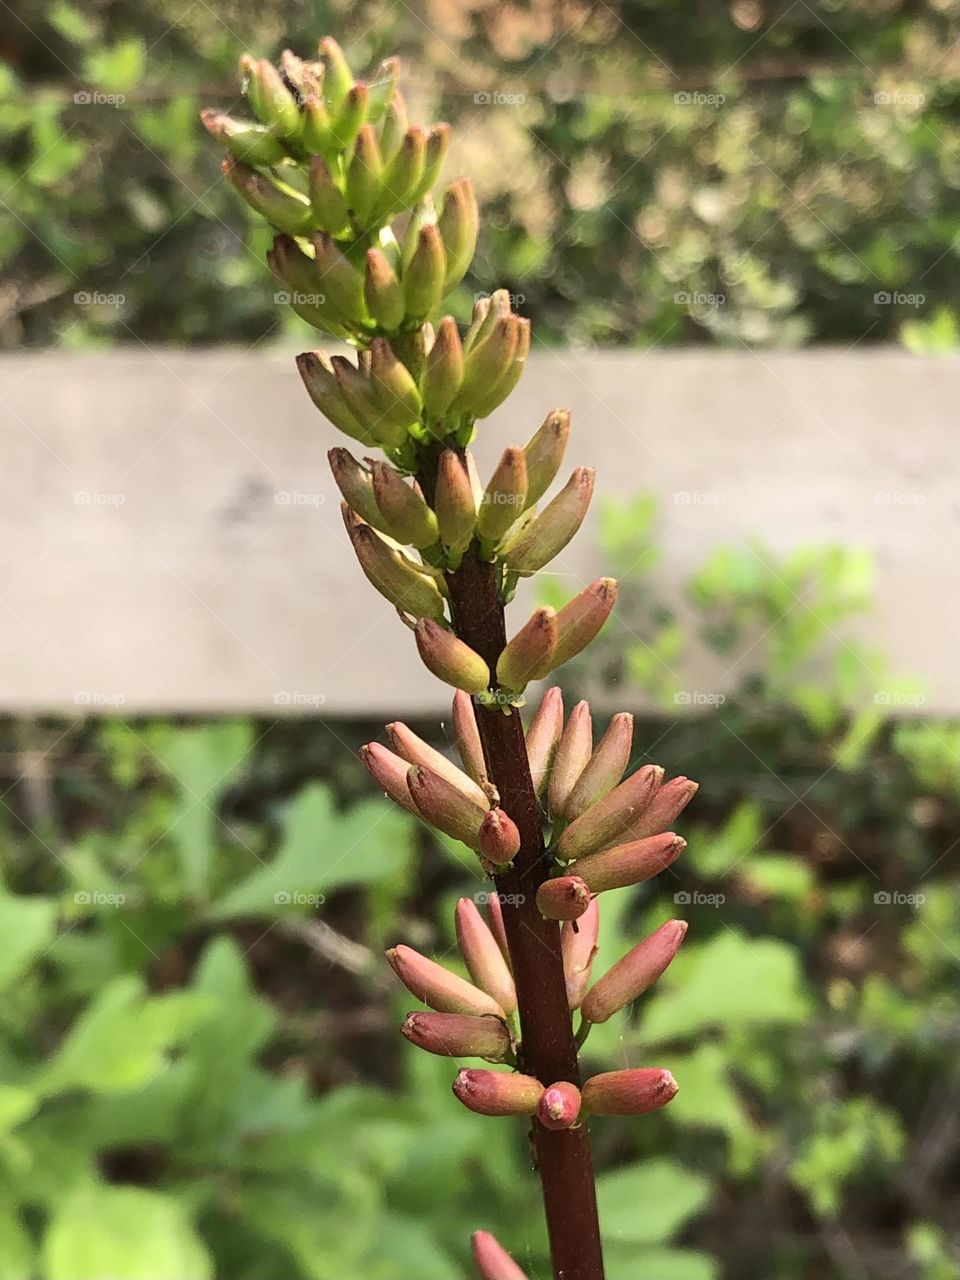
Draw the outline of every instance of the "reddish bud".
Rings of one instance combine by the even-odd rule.
[[[521,842],[519,830],[511,818],[500,807],[488,811],[481,824],[478,841],[478,851],[489,861],[496,864],[509,864],[519,851]]]
[[[545,1128],[552,1130],[560,1130],[569,1129],[577,1122],[581,1107],[581,1094],[577,1086],[569,1082],[561,1081],[547,1087],[541,1097],[537,1112],[538,1119]]]
[[[603,1073],[593,1077],[584,1084],[582,1091],[583,1106],[585,1110],[597,1115],[641,1115],[657,1110],[671,1101],[678,1091],[678,1085],[668,1070],[656,1068],[639,1068]]]
[[[676,777],[661,786],[650,803],[624,833],[632,840],[638,840],[664,832],[671,827],[673,823],[699,789],[699,784],[685,777]]]
[[[475,1016],[456,1013],[434,1012],[410,1012],[401,1027],[401,1032],[409,1041],[425,1051],[441,1056],[458,1057],[479,1057],[494,1062],[504,1062],[509,1059],[512,1047],[509,1031],[503,1021],[491,1015]]]
[[[586,911],[590,903],[591,897],[589,886],[577,875],[557,877],[546,881],[538,888],[536,899],[537,906],[543,916],[549,919],[569,921],[580,918]]]
[[[663,768],[649,765],[641,768],[565,828],[557,844],[556,854],[559,859],[570,860],[609,846],[636,823],[653,798],[661,783]]]
[[[674,920],[667,922],[630,951],[593,985],[582,1002],[582,1015],[588,1022],[602,1023],[624,1008],[650,987],[668,967],[680,946],[688,928],[685,922]]]
[[[506,1014],[512,1014],[517,1006],[514,981],[496,938],[480,914],[474,902],[469,899],[459,899],[455,914],[456,933],[461,954],[474,983],[491,997]]]
[[[415,816],[420,816],[409,790],[407,782],[408,763],[378,743],[370,743],[362,747],[360,751],[362,762],[379,787],[388,797]]]
[[[454,731],[461,760],[466,771],[475,782],[480,783],[486,776],[486,768],[472,697],[462,690],[457,690],[454,696],[452,714]]]
[[[478,1114],[493,1116],[510,1116],[535,1115],[544,1090],[542,1084],[535,1078],[519,1074],[480,1069],[464,1069],[459,1072],[453,1085],[453,1093],[467,1108]]]
[[[518,692],[523,690],[529,681],[541,678],[551,670],[551,660],[557,641],[556,611],[549,607],[537,609],[529,620],[512,638],[501,653],[496,669],[498,683],[507,689]]]
[[[408,768],[407,785],[419,815],[443,833],[476,849],[480,826],[487,809],[471,794],[466,793],[445,778],[422,766],[415,765]]]
[[[568,719],[555,755],[549,783],[549,812],[554,819],[564,816],[566,802],[591,757],[593,748],[592,720],[588,703],[582,700],[573,709]]]
[[[686,847],[686,841],[669,831],[660,835],[613,847],[580,859],[575,864],[577,873],[587,884],[593,894],[638,884],[660,873],[678,857]]]
[[[618,592],[618,583],[610,577],[597,580],[581,592],[558,612],[558,642],[553,661],[555,669],[577,655],[595,638],[606,621],[615,604]]]
[[[478,1231],[473,1234],[472,1240],[473,1256],[481,1280],[527,1280],[526,1275],[490,1233]]]
[[[596,898],[592,898],[585,913],[576,921],[566,921],[561,931],[561,946],[569,1009],[574,1010],[579,1007],[589,984],[592,964],[598,948],[599,918],[599,906]]]
[[[563,710],[562,693],[559,687],[552,687],[544,694],[539,707],[526,733],[526,746],[529,765],[535,790],[540,797],[547,785],[552,769],[554,759],[563,731]]]
[[[607,730],[569,795],[564,806],[563,815],[567,820],[574,820],[613,789],[620,781],[629,762],[633,736],[633,716],[628,713],[618,713],[612,718]]]
[[[471,798],[484,808],[489,804],[486,794],[478,785],[442,753],[432,747],[401,722],[393,722],[386,725],[386,732],[390,739],[393,750],[409,764],[422,765],[452,784],[462,794]]]
[[[401,945],[385,952],[388,963],[410,992],[432,1008],[442,1012],[478,1015],[491,1014],[500,1018],[506,1016],[499,1004],[485,992],[407,946]]]

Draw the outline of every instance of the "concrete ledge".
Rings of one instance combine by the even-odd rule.
[[[0,403],[5,411],[0,552],[0,707],[7,712],[321,710],[326,714],[408,713],[446,709],[447,694],[421,669],[409,637],[360,575],[346,548],[325,454],[336,433],[310,408],[288,354],[134,350],[94,356],[28,352],[0,357]],[[702,352],[539,354],[508,407],[486,423],[476,452],[487,467],[505,443],[525,439],[557,403],[573,409],[576,434],[570,460],[596,466],[604,495],[660,494],[663,505],[658,579],[670,595],[715,547],[757,534],[780,550],[827,539],[871,548],[878,563],[878,599],[866,632],[897,670],[928,680],[927,710],[960,710],[960,490],[958,361],[918,359],[893,348],[846,352],[832,349],[791,354]],[[605,569],[591,525],[553,567],[572,591]],[[702,665],[684,672],[691,688],[716,688],[717,673]]]

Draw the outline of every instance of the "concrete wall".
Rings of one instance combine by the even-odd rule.
[[[4,411],[0,560],[0,709],[13,712],[138,711],[308,710],[321,704],[326,714],[432,711],[447,706],[446,694],[420,667],[409,636],[362,578],[346,546],[325,455],[336,434],[307,402],[289,356],[228,349],[193,353],[146,349],[83,357],[54,352],[0,357],[0,403]],[[919,360],[898,349],[777,353],[539,354],[508,406],[484,425],[476,453],[488,466],[505,443],[525,440],[551,406],[569,405],[576,425],[570,461],[595,465],[604,495],[659,494],[662,500],[660,585],[671,591],[715,548],[757,533],[778,550],[826,539],[869,547],[878,565],[877,605],[865,631],[898,671],[926,678],[929,710],[960,710],[960,489],[957,360]],[[552,567],[572,592],[606,568],[590,525]],[[728,678],[700,656],[682,673],[689,688],[714,690]]]

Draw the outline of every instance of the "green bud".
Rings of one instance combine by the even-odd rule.
[[[370,525],[382,532],[389,532],[377,501],[371,471],[354,458],[346,448],[333,448],[327,454],[334,480],[341,494],[351,509]]]
[[[490,389],[502,378],[509,368],[516,353],[519,336],[519,319],[511,316],[495,320],[488,333],[473,344],[466,353],[464,381],[452,408],[475,416],[475,407],[488,398]]]
[[[477,533],[481,540],[496,546],[526,507],[527,480],[525,455],[523,449],[511,447],[506,449],[485,490],[480,504],[477,521]]]
[[[525,625],[510,641],[501,653],[496,670],[498,685],[515,693],[521,692],[530,680],[540,679],[542,671],[549,670],[551,656],[556,646],[557,632],[556,614],[552,608],[545,607],[537,610]]]
[[[224,174],[252,208],[279,230],[292,235],[307,235],[314,224],[310,203],[302,196],[288,187],[281,188],[257,171],[238,161],[225,160],[222,167]]]
[[[347,150],[354,142],[366,119],[367,109],[367,88],[363,83],[357,83],[349,91],[338,113],[333,116],[330,127],[331,144],[338,150]]]
[[[346,200],[334,181],[328,165],[323,156],[317,155],[311,159],[309,171],[309,186],[311,203],[316,220],[324,231],[333,236],[349,228],[349,215]]]
[[[329,110],[320,96],[311,96],[304,100],[302,112],[302,144],[310,154],[331,152],[334,148],[331,133],[332,125]]]
[[[438,307],[444,292],[445,256],[438,229],[435,225],[429,224],[421,228],[418,238],[417,247],[403,276],[403,282],[406,316],[420,322]]]
[[[462,553],[471,542],[476,522],[476,506],[468,468],[464,458],[454,450],[444,449],[438,461],[437,483],[434,498],[434,509],[437,515],[441,541],[448,550]]]
[[[545,692],[538,709],[526,733],[526,746],[528,761],[535,790],[538,796],[542,795],[547,786],[555,757],[564,728],[562,693],[559,687],[552,687]]]
[[[387,543],[368,525],[364,523],[345,506],[344,521],[355,552],[365,575],[374,587],[399,611],[418,619],[441,619],[444,615],[444,602],[434,579],[421,572],[401,553]]]
[[[442,122],[433,126],[427,133],[424,167],[422,175],[417,185],[408,195],[408,203],[413,204],[423,199],[431,191],[439,176],[448,148],[451,130],[449,124]]]
[[[441,832],[476,849],[479,829],[487,809],[462,792],[448,781],[424,766],[414,765],[409,768],[407,777],[408,787],[421,817]]]
[[[395,94],[400,72],[400,60],[394,56],[381,61],[368,85],[367,119],[375,123],[381,120],[386,112]]]
[[[410,545],[419,550],[431,545],[437,541],[438,533],[436,517],[417,489],[408,485],[394,468],[383,462],[372,462],[372,468],[374,493],[383,518],[387,524],[387,532],[397,541]]]
[[[354,325],[361,326],[367,317],[364,295],[363,277],[340,251],[326,232],[318,231],[312,237],[321,286],[334,307],[344,318]]]
[[[564,488],[504,553],[504,558],[511,572],[526,576],[533,574],[556,556],[569,542],[578,530],[586,514],[594,490],[595,472],[590,468],[578,468]]]
[[[550,413],[525,448],[528,482],[526,507],[530,507],[540,499],[555,479],[563,460],[570,432],[570,410],[560,409]]]
[[[580,701],[574,708],[569,717],[561,738],[552,767],[549,786],[549,813],[554,820],[562,816],[567,799],[592,755],[592,720],[589,705],[586,701]]]
[[[464,277],[475,252],[479,226],[479,212],[473,185],[469,178],[460,178],[447,189],[438,222],[438,227],[446,254],[446,266],[445,289],[449,290]]]
[[[612,611],[618,594],[618,584],[613,578],[601,578],[593,582],[558,612],[558,641],[553,660],[555,669],[574,657],[580,652],[596,637]]]
[[[619,783],[629,762],[633,736],[633,715],[623,712],[613,716],[607,730],[569,795],[563,809],[562,816],[569,821],[578,817],[610,791]]]
[[[469,646],[452,632],[431,617],[422,617],[415,628],[417,646],[422,660],[429,670],[439,679],[470,694],[475,694],[486,691],[490,684],[490,672],[487,663]]]
[[[401,448],[407,439],[406,427],[385,413],[381,402],[364,369],[354,364],[345,356],[336,355],[331,358],[331,364],[338,387],[347,405],[356,418],[382,447],[389,450]]]
[[[335,113],[342,107],[350,90],[354,87],[354,76],[341,47],[334,38],[329,36],[321,39],[319,49],[324,68],[323,93],[330,110]]]
[[[275,67],[266,59],[257,60],[245,55],[241,60],[241,68],[245,75],[247,96],[254,113],[263,124],[275,128],[277,132],[293,140],[300,136],[301,124],[298,104]]]
[[[375,132],[372,125],[366,123],[359,131],[354,150],[346,175],[346,195],[349,206],[360,223],[364,225],[380,193],[383,167]]]
[[[531,334],[531,325],[528,318],[515,318],[518,336],[516,349],[510,363],[501,378],[496,381],[487,394],[477,401],[473,410],[474,416],[478,418],[488,417],[511,393],[517,384],[522,373],[530,350]]]
[[[453,316],[446,316],[440,321],[435,339],[427,354],[420,382],[420,389],[427,417],[432,420],[442,418],[455,397],[462,383],[464,368],[464,357],[457,324]]]
[[[376,220],[380,221],[392,214],[407,207],[411,202],[409,197],[418,187],[424,172],[426,153],[426,136],[424,130],[417,125],[407,130],[398,150],[386,165],[383,182],[383,192],[375,210]]]
[[[347,435],[370,447],[377,443],[367,424],[357,417],[344,399],[329,358],[322,352],[308,352],[297,355],[297,366],[307,391],[316,407],[327,417],[332,424]]]
[[[479,298],[475,301],[471,323],[464,340],[464,351],[468,352],[478,345],[489,336],[497,320],[507,320],[513,315],[509,291],[502,289],[497,289],[488,297]]]
[[[402,287],[384,252],[376,247],[367,250],[364,280],[364,295],[368,313],[382,329],[397,330],[402,323],[404,315],[404,300]]]
[[[225,146],[233,158],[253,166],[270,166],[283,159],[286,153],[272,130],[266,127],[234,119],[222,112],[207,109],[201,112],[201,119],[208,132]]]
[[[390,421],[403,425],[405,429],[420,420],[421,402],[416,383],[406,366],[397,358],[389,342],[383,338],[375,338],[370,347],[370,378],[379,402]]]
[[[391,162],[400,150],[408,128],[408,119],[405,102],[400,92],[395,92],[386,111],[380,135],[380,149],[385,164]]]

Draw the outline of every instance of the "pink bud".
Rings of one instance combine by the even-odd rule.
[[[588,909],[591,898],[590,890],[584,881],[577,875],[555,877],[546,881],[538,888],[536,898],[537,906],[543,916],[548,919],[570,921],[580,918]]]
[[[456,933],[461,954],[474,983],[491,997],[505,1013],[512,1014],[517,1006],[514,980],[497,941],[472,900],[464,898],[458,901],[455,913]]]
[[[479,654],[447,628],[430,617],[421,617],[414,629],[417,646],[421,658],[428,670],[439,679],[470,694],[480,693],[488,688],[491,679],[488,665]]]
[[[478,851],[489,861],[496,864],[509,864],[519,851],[521,843],[520,832],[512,820],[500,807],[487,811],[480,828],[478,842]]]
[[[459,1072],[453,1085],[453,1092],[462,1103],[477,1114],[493,1116],[508,1116],[535,1115],[544,1090],[542,1084],[535,1078],[519,1074],[482,1069],[464,1069]]]
[[[563,816],[569,820],[576,819],[615,787],[620,781],[629,762],[633,736],[633,716],[628,713],[618,713],[612,718],[607,730],[569,795],[564,807]]]
[[[386,793],[389,798],[416,816],[420,816],[409,790],[407,783],[408,763],[378,743],[370,743],[362,747],[360,751],[362,762],[376,782],[379,788]]]
[[[407,785],[419,815],[436,828],[453,838],[462,841],[476,850],[480,827],[487,809],[471,794],[466,794],[447,780],[426,767],[415,765],[408,768]]]
[[[590,759],[593,749],[592,720],[588,703],[582,700],[573,709],[566,723],[554,760],[549,783],[549,812],[554,819],[564,816],[566,801]]]
[[[618,594],[618,583],[612,578],[603,578],[595,581],[582,591],[557,614],[558,636],[557,646],[553,656],[554,669],[577,655],[596,637],[612,611]]]
[[[531,774],[537,795],[542,796],[548,782],[556,752],[563,730],[563,710],[562,693],[559,687],[552,687],[545,692],[538,709],[526,733],[526,747]]]
[[[504,1062],[509,1059],[512,1047],[509,1031],[500,1019],[489,1015],[479,1016],[441,1012],[410,1012],[401,1027],[401,1032],[409,1041],[425,1051],[441,1056],[460,1057],[479,1057],[494,1062]]]
[[[556,614],[552,608],[544,607],[535,611],[529,620],[512,638],[503,650],[497,663],[496,672],[498,683],[509,690],[522,691],[530,681],[542,678],[551,670],[550,659],[556,644],[557,634]]]
[[[561,1081],[547,1087],[540,1100],[537,1113],[540,1122],[546,1129],[557,1130],[569,1129],[577,1122],[581,1107],[581,1094],[577,1086],[569,1082]]]
[[[504,1010],[492,997],[433,961],[403,944],[385,952],[388,963],[410,992],[437,1011],[476,1015],[492,1014],[500,1019],[505,1016]]]
[[[686,847],[686,841],[672,832],[671,832],[607,849],[580,859],[575,864],[577,875],[582,878],[594,894],[640,883],[658,874],[673,862]]]
[[[583,1109],[597,1115],[641,1115],[657,1110],[671,1101],[678,1091],[678,1085],[668,1070],[656,1068],[640,1068],[603,1073],[588,1080],[582,1088]]]
[[[565,860],[575,859],[613,844],[624,831],[636,823],[659,789],[664,770],[658,766],[646,765],[628,778],[564,829],[557,844],[556,857]]]
[[[489,919],[489,926],[497,942],[506,963],[512,972],[512,966],[502,909],[499,896],[495,891],[487,896],[487,903]]]
[[[486,777],[486,768],[472,697],[464,691],[458,689],[454,696],[452,713],[454,730],[459,752],[464,769],[475,782],[479,783]]]
[[[583,1001],[581,1011],[584,1018],[591,1023],[602,1023],[629,1004],[650,987],[668,967],[680,946],[688,928],[686,922],[671,919],[631,950],[593,985]]]
[[[392,722],[385,727],[395,753],[411,764],[424,766],[456,787],[462,794],[473,797],[484,809],[489,803],[486,794],[476,782],[460,769],[445,755],[428,744],[401,722]]]
[[[679,775],[661,786],[650,803],[624,833],[631,840],[637,840],[667,831],[699,789],[699,784]]]
[[[569,1006],[571,1011],[579,1008],[589,983],[593,960],[596,954],[599,929],[599,906],[596,898],[592,898],[585,913],[575,922],[566,922],[561,931],[561,947]]]
[[[493,1236],[486,1232],[479,1231],[474,1233],[472,1238],[473,1256],[481,1280],[527,1280],[526,1276]]]

